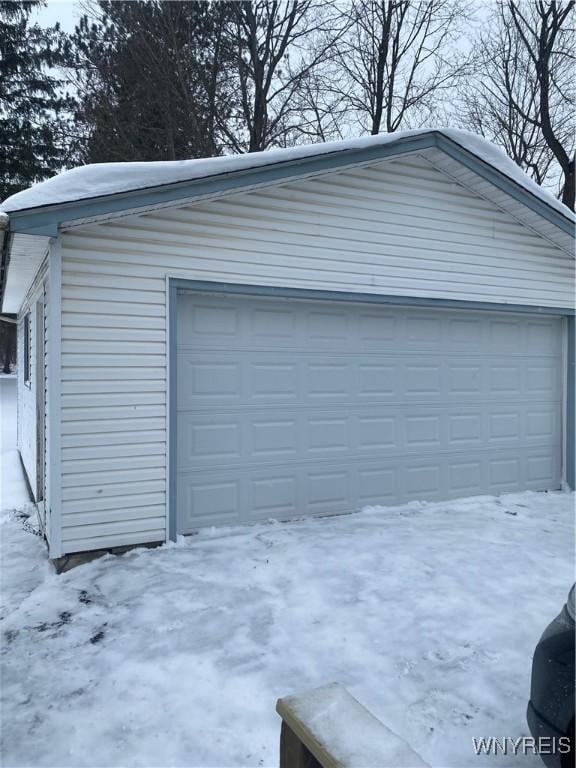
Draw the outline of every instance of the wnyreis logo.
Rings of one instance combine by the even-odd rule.
[[[476,755],[517,755],[546,754],[550,755],[561,754],[568,754],[570,750],[570,737],[543,737],[535,738],[527,736],[517,738],[507,737],[472,737],[473,744]]]

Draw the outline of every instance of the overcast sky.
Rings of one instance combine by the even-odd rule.
[[[65,31],[72,32],[78,19],[81,14],[81,10],[78,4],[75,0],[49,0],[45,7],[41,8],[35,12],[37,19],[42,26],[53,26],[56,22],[60,22],[61,28]]]
[[[36,17],[41,24],[45,26],[51,26],[59,22],[63,30],[69,32],[73,31],[78,19],[82,14],[82,9],[79,0],[47,0],[46,6],[36,11]],[[473,0],[476,11],[480,16],[485,16],[487,10],[492,0]]]

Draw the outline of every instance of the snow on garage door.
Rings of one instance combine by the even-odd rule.
[[[178,300],[177,347],[177,504],[179,533],[205,526],[348,512],[373,504],[397,504],[413,499],[438,500],[485,493],[559,487],[561,467],[561,321],[553,317],[388,307],[371,304],[180,292]]]

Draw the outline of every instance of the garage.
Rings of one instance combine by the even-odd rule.
[[[85,166],[48,180],[3,202],[0,220],[4,270],[0,270],[1,311],[17,313],[22,351],[26,329],[43,305],[42,333],[28,348],[45,343],[44,361],[31,354],[18,379],[18,445],[37,503],[51,559],[64,568],[70,555],[163,543],[204,528],[347,514],[368,506],[576,487],[575,423],[574,215],[488,142],[459,130],[421,130],[270,151],[177,162]],[[29,446],[43,446],[39,463]]]
[[[359,302],[352,295],[336,301],[292,290],[289,297],[257,294],[246,286],[241,293],[208,293],[179,289],[177,301],[176,375],[177,532],[187,534],[203,526],[244,524],[264,520],[349,513],[371,504],[399,504],[414,499],[436,500],[509,491],[558,489],[561,485],[562,319],[555,316],[465,309],[458,310]]]

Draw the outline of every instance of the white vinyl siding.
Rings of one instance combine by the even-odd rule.
[[[62,235],[62,528],[63,552],[164,540],[166,536],[166,451],[167,429],[166,372],[167,332],[166,277],[322,290],[558,307],[571,306],[573,267],[571,258],[488,202],[469,193],[420,157],[378,164],[178,208],[170,208],[70,230]]]
[[[426,157],[434,166],[439,168],[457,182],[479,194],[485,196],[503,209],[507,211],[519,221],[528,225],[535,225],[539,233],[571,254],[573,250],[573,234],[569,234],[550,221],[546,220],[518,199],[514,199],[503,190],[496,187],[487,180],[482,178],[473,170],[447,154],[439,148],[430,148],[424,151]]]

